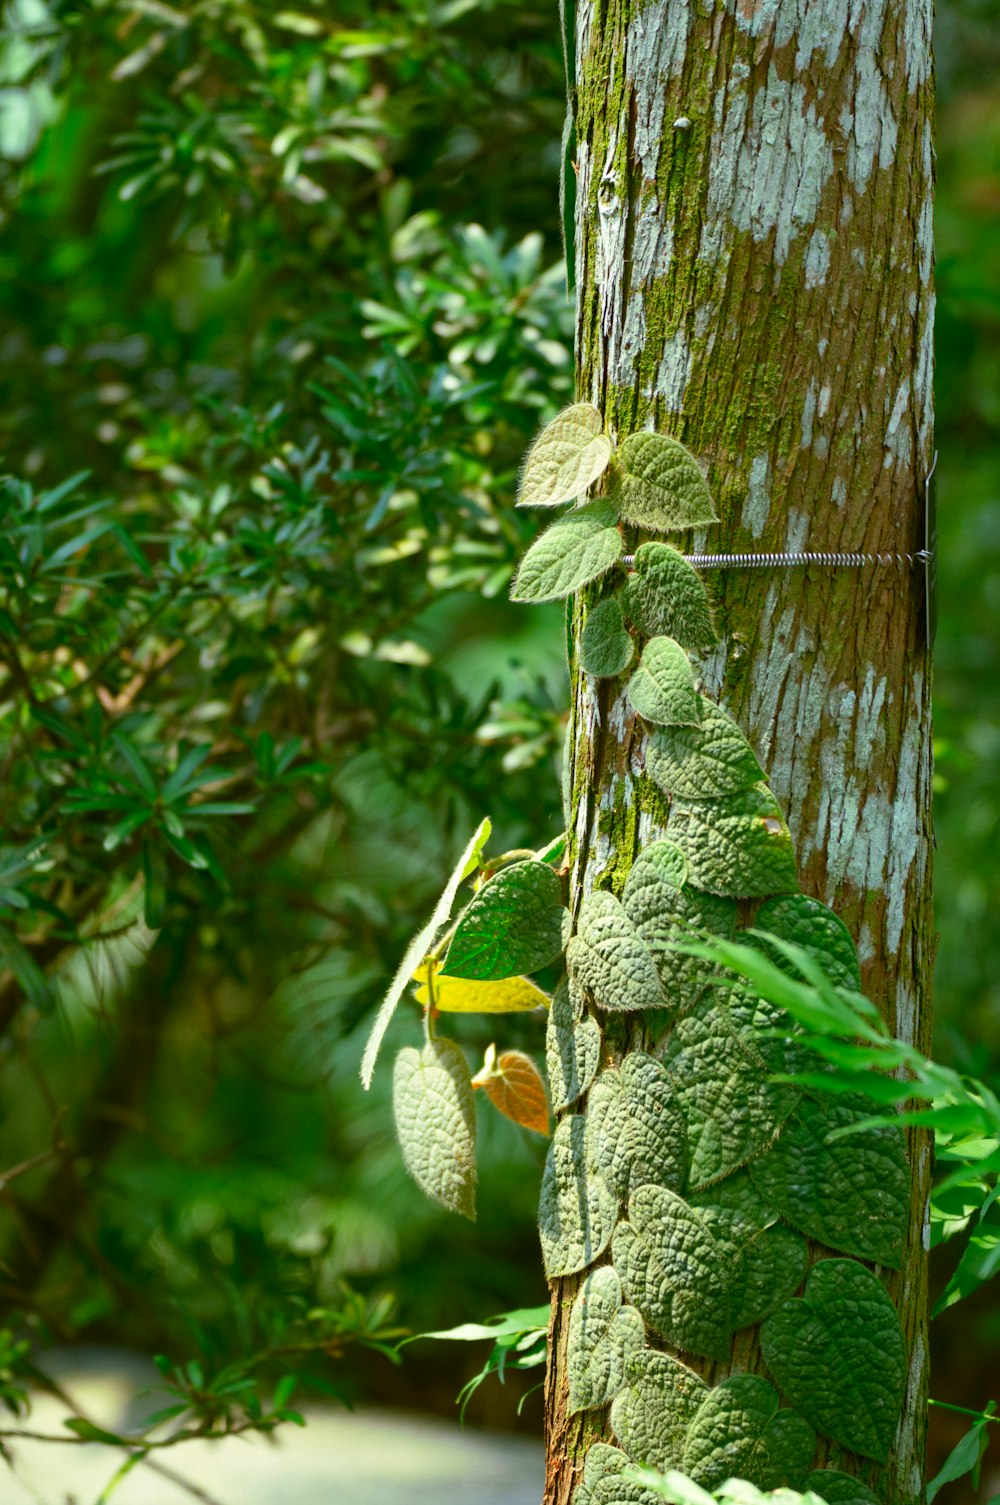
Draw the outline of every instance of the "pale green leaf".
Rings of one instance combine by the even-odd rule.
[[[543,862],[527,859],[502,868],[481,888],[461,916],[444,961],[442,972],[451,977],[494,981],[535,971],[558,956],[565,947],[570,915],[561,902],[561,882],[556,872]]]
[[[624,1201],[640,1185],[652,1183],[680,1190],[684,1183],[687,1167],[687,1140],[685,1123],[668,1074],[658,1060],[641,1052],[628,1052],[619,1065],[604,1069],[592,1088],[588,1102],[588,1156],[614,1192]]]
[[[728,1377],[709,1391],[691,1423],[686,1437],[682,1467],[696,1482],[711,1490],[733,1476],[746,1479],[764,1491],[786,1486],[800,1487],[813,1460],[817,1440],[811,1425],[793,1411],[780,1409],[780,1398],[772,1385],[761,1376],[746,1374]]]
[[[577,933],[567,946],[567,964],[570,974],[578,984],[589,990],[598,1006],[609,1011],[630,1011],[661,1007],[664,1001],[656,969],[651,954],[619,901],[606,891],[595,891],[585,897],[579,912]]]
[[[588,1014],[579,1017],[571,999],[568,985],[565,980],[555,989],[549,1013],[546,1038],[546,1061],[550,1098],[553,1110],[557,1112],[572,1105],[592,1084],[598,1071],[601,1047],[600,1029],[596,1020]]]
[[[892,1268],[899,1268],[909,1215],[910,1174],[902,1131],[888,1126],[871,1127],[841,1138],[830,1138],[835,1132],[868,1117],[871,1109],[864,1101],[803,1101],[771,1151],[752,1165],[749,1172],[763,1199],[796,1228],[829,1247]]]
[[[603,1442],[593,1442],[584,1454],[582,1476],[572,1496],[572,1505],[593,1505],[593,1492],[602,1479],[609,1476],[620,1475],[629,1462],[626,1454],[620,1449]]]
[[[364,1088],[369,1089],[380,1046],[398,1003],[418,966],[424,958],[448,920],[461,882],[475,870],[492,830],[489,818],[483,820],[468,844],[451,875],[428,923],[410,942],[391,985],[378,1011],[362,1055],[361,1078]]]
[[[669,836],[687,855],[692,884],[711,893],[737,898],[759,897],[796,889],[796,867],[792,840],[779,806],[768,789],[757,787],[718,799],[677,802],[670,808]]]
[[[664,1353],[648,1351],[630,1361],[625,1386],[612,1404],[610,1420],[612,1430],[619,1443],[631,1459],[661,1469],[679,1466],[687,1429],[707,1391],[705,1381],[681,1362]]]
[[[906,1348],[896,1309],[875,1274],[854,1260],[829,1259],[812,1266],[803,1297],[790,1300],[761,1326],[761,1344],[765,1361],[785,1396],[819,1431],[858,1455],[884,1463],[897,1429],[906,1383]]]
[[[581,637],[580,648],[580,663],[586,673],[599,677],[614,677],[622,673],[631,663],[634,653],[634,645],[631,637],[625,628],[621,605],[616,597],[610,597],[597,603],[588,613]]]
[[[653,956],[668,1008],[681,1012],[719,970],[716,963],[678,951],[672,948],[704,936],[736,937],[737,913],[735,902],[686,887],[689,863],[680,848],[666,840],[644,846],[630,872],[622,896],[623,906]]]
[[[685,649],[707,648],[717,640],[708,599],[703,583],[677,550],[667,544],[645,543],[635,553],[634,568],[623,588],[621,597],[624,614],[644,635],[651,636],[663,635],[673,638]]]
[[[603,1406],[612,1400],[624,1384],[626,1361],[644,1348],[645,1332],[641,1316],[634,1307],[623,1306],[620,1281],[611,1267],[605,1266],[585,1277],[570,1313],[567,1353],[567,1367],[570,1414]]]
[[[511,599],[516,602],[535,603],[561,599],[604,574],[619,560],[622,550],[622,538],[617,526],[615,510],[606,499],[600,498],[570,512],[540,535],[529,548],[520,565],[511,592]]]
[[[700,697],[699,724],[669,724],[650,737],[646,755],[646,769],[655,782],[668,794],[696,800],[705,800],[742,791],[764,780],[765,776],[756,757],[735,721],[719,706],[705,697]]]
[[[611,459],[612,444],[603,431],[603,420],[599,411],[590,403],[578,403],[564,410],[541,431],[528,452],[520,484],[517,505],[528,507],[546,507],[560,504],[579,496],[602,475]]]
[[[695,689],[693,671],[689,658],[683,648],[670,637],[660,636],[649,639],[643,650],[640,664],[628,683],[627,693],[634,710],[645,719],[658,725],[670,727],[685,726],[696,727],[702,719],[702,699]]]
[[[455,1212],[475,1220],[475,1114],[470,1072],[461,1049],[453,1041],[438,1039],[427,1042],[421,1051],[409,1046],[398,1052],[394,1073],[393,1109],[398,1138],[407,1170],[425,1193]]]
[[[609,1243],[618,1211],[618,1201],[587,1160],[585,1144],[586,1121],[582,1115],[570,1115],[557,1125],[549,1150],[542,1179],[539,1206],[539,1225],[544,1267],[547,1278],[574,1273],[593,1263]]]
[[[628,1221],[617,1225],[612,1242],[612,1259],[626,1294],[655,1332],[690,1353],[721,1360],[728,1357],[731,1333],[729,1288],[731,1271],[731,1252],[715,1238],[703,1213],[663,1186],[642,1185],[629,1200]]]
[[[684,530],[718,521],[709,489],[695,458],[679,441],[663,435],[644,432],[631,435],[619,446],[617,457],[622,473],[620,508],[624,519],[643,528],[660,532]]]

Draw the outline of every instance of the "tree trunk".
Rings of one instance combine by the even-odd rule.
[[[924,497],[932,450],[932,81],[929,1],[741,0],[695,6],[681,0],[578,0],[576,11],[576,243],[578,396],[601,407],[613,438],[647,427],[681,439],[705,464],[722,523],[692,541],[716,552],[790,550],[912,553],[924,545]],[[930,672],[922,568],[886,564],[852,568],[722,570],[707,576],[723,641],[701,664],[703,689],[733,713],[753,744],[794,835],[802,890],[835,907],[858,944],[866,990],[900,1038],[929,1047],[931,782]],[[613,868],[615,891],[640,845],[662,833],[661,805],[644,773],[645,731],[616,682],[575,673],[570,745],[573,824],[573,905]],[[900,1314],[909,1354],[908,1389],[897,1439],[885,1469],[840,1455],[838,1466],[863,1475],[887,1505],[920,1500],[926,1406],[926,1272],[923,1235],[930,1170],[930,1145],[911,1135],[912,1208],[906,1258],[886,1284]],[[565,1359],[567,1315],[581,1276],[555,1280],[546,1409],[548,1465],[545,1505],[569,1505],[587,1442],[610,1435],[606,1411],[567,1416]],[[730,1365],[699,1366],[710,1379],[762,1368],[755,1335],[739,1335]]]

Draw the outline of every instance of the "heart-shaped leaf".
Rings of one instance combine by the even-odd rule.
[[[730,1376],[710,1390],[702,1402],[687,1432],[682,1469],[706,1489],[713,1489],[729,1478],[746,1479],[764,1491],[785,1487],[800,1488],[814,1457],[816,1438],[811,1425],[793,1411],[780,1409],[779,1395],[767,1380],[757,1375]]]
[[[700,724],[671,724],[650,736],[646,757],[646,769],[655,782],[669,794],[700,801],[746,790],[766,777],[757,759],[735,721],[720,706],[700,695]]]
[[[582,1115],[570,1115],[557,1125],[549,1150],[542,1179],[539,1207],[539,1222],[544,1268],[548,1278],[575,1273],[595,1261],[609,1243],[618,1211],[618,1200],[587,1161],[585,1142],[586,1121]]]
[[[567,968],[579,985],[589,990],[599,1007],[612,1011],[629,1011],[661,1007],[664,1001],[653,959],[633,923],[618,900],[606,891],[595,891],[585,897],[579,912],[577,933],[569,942],[567,949]]]
[[[497,872],[478,892],[460,918],[442,967],[442,973],[459,978],[493,981],[532,972],[550,962],[564,950],[569,926],[569,914],[561,901],[561,880],[548,864],[534,860],[517,861]]]
[[[618,1224],[612,1242],[612,1259],[626,1294],[652,1328],[663,1337],[691,1353],[722,1360],[728,1357],[731,1333],[729,1289],[731,1270],[731,1252],[713,1236],[706,1217],[669,1189],[646,1184],[633,1193],[629,1203],[628,1222]]]
[[[593,1491],[604,1478],[618,1476],[630,1463],[628,1456],[619,1448],[598,1441],[591,1444],[584,1456],[582,1476],[572,1496],[572,1505],[593,1505]]]
[[[461,1049],[453,1042],[443,1038],[429,1041],[420,1051],[410,1046],[398,1052],[394,1072],[393,1110],[398,1138],[407,1170],[425,1193],[451,1210],[474,1220],[476,1172],[475,1157],[475,1113],[469,1069]]]
[[[636,551],[633,570],[623,588],[621,597],[624,614],[645,636],[663,635],[674,639],[685,649],[709,648],[716,640],[716,633],[705,588],[698,576],[677,550],[666,544],[645,543]]]
[[[665,841],[648,844],[640,853],[630,873],[622,895],[622,904],[654,959],[667,1005],[681,1012],[719,970],[714,963],[679,953],[671,948],[705,935],[733,939],[737,931],[737,910],[734,902],[686,886],[688,864],[685,856],[673,842]]]
[[[581,1286],[571,1311],[568,1336],[567,1363],[570,1414],[602,1406],[611,1401],[624,1384],[627,1360],[644,1349],[645,1331],[641,1316],[634,1307],[623,1306],[621,1286],[613,1268],[606,1266],[587,1276]]]
[[[522,1126],[547,1136],[549,1125],[548,1103],[542,1077],[531,1058],[519,1051],[511,1050],[496,1055],[494,1045],[489,1045],[483,1067],[472,1080],[472,1085],[483,1089],[488,1099],[501,1114]]]
[[[631,662],[634,654],[633,640],[625,628],[621,605],[616,597],[610,597],[597,603],[588,613],[581,637],[580,648],[580,663],[586,673],[599,677],[614,677],[624,672]]]
[[[663,435],[644,432],[631,435],[619,446],[617,458],[623,474],[620,503],[621,514],[627,521],[653,531],[678,531],[718,521],[709,489],[695,458],[679,441]]]
[[[702,1211],[716,1240],[731,1248],[730,1287],[730,1323],[734,1332],[758,1324],[798,1290],[806,1275],[809,1262],[807,1242],[797,1232],[762,1214],[759,1219],[749,1216],[744,1208],[723,1205],[730,1198],[713,1195],[721,1188],[712,1187],[691,1196],[692,1204]]]
[[[708,1388],[700,1376],[679,1361],[664,1353],[647,1351],[630,1361],[624,1386],[612,1404],[610,1420],[613,1433],[631,1460],[662,1470],[680,1466],[686,1432]]]
[[[616,523],[616,513],[606,498],[598,499],[572,511],[542,533],[529,548],[521,562],[511,592],[511,599],[516,602],[536,603],[564,598],[605,573],[618,561],[622,551],[622,538]]]
[[[803,1297],[787,1302],[761,1326],[761,1342],[764,1359],[786,1397],[818,1430],[851,1451],[884,1464],[896,1432],[906,1385],[906,1348],[896,1309],[876,1276],[854,1260],[829,1259],[812,1266]]]
[[[440,963],[426,963],[415,972],[414,981],[418,983],[415,993],[416,1000],[424,1007],[432,1006],[440,1012],[467,1013],[500,1013],[521,1012],[548,1006],[549,997],[529,978],[516,977],[494,982],[473,981],[445,976],[439,971]]]
[[[572,1105],[593,1083],[599,1067],[601,1047],[600,1030],[596,1020],[588,1014],[578,1017],[565,979],[555,990],[549,1014],[546,1038],[546,1062],[552,1108],[557,1112]]]
[[[835,986],[861,991],[861,977],[855,945],[848,929],[833,911],[816,899],[797,893],[771,899],[760,908],[754,922],[755,928],[797,945],[814,957]],[[787,971],[791,965],[782,952],[763,943],[766,953],[774,963]]]
[[[816,1470],[809,1474],[805,1482],[806,1489],[815,1493],[828,1505],[882,1505],[877,1496],[857,1478],[844,1473],[824,1468]]]
[[[529,507],[558,505],[580,495],[604,473],[613,452],[611,442],[603,432],[603,420],[599,411],[590,403],[578,403],[564,410],[541,431],[528,452],[520,484],[517,505]]]
[[[702,698],[695,689],[693,670],[687,654],[671,637],[659,636],[650,639],[645,645],[639,666],[628,683],[627,694],[633,707],[644,719],[662,726],[698,726],[702,715]]]
[[[691,1185],[695,1190],[720,1180],[766,1151],[796,1103],[795,1090],[768,1081],[768,1074],[749,1053],[733,1031],[724,1009],[710,998],[676,1024],[663,1060],[672,1078],[688,1128]]]
[[[871,1115],[871,1106],[863,1101],[802,1102],[794,1119],[788,1123],[771,1151],[751,1167],[751,1175],[763,1199],[795,1227],[829,1247],[894,1269],[899,1268],[909,1216],[910,1174],[902,1132],[891,1126],[874,1126],[838,1139],[830,1136]]]
[[[593,1164],[619,1198],[625,1199],[638,1187],[650,1182],[680,1190],[684,1183],[687,1165],[686,1127],[669,1077],[659,1061],[641,1052],[629,1052],[618,1067],[607,1067],[593,1086],[588,1103],[588,1151]]]
[[[711,893],[737,898],[758,897],[791,890],[796,887],[796,865],[791,837],[779,807],[768,789],[756,787],[720,799],[674,802],[670,811],[669,834],[688,858],[692,884]]]

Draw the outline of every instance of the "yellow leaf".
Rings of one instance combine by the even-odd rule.
[[[439,963],[434,965],[433,1006],[441,1012],[499,1013],[524,1011],[548,1006],[549,998],[534,982],[520,976],[496,981],[467,980],[440,975],[437,971]],[[428,965],[424,963],[414,972],[414,980],[417,984],[416,998],[425,1008],[431,1004],[431,990],[428,984]]]
[[[506,1051],[496,1058],[495,1049],[491,1044],[486,1053],[483,1069],[473,1079],[473,1087],[481,1087],[498,1111],[517,1123],[543,1135],[548,1135],[549,1115],[547,1098],[543,1080],[533,1061],[524,1053],[517,1051]]]

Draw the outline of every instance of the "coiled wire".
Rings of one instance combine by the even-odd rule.
[[[755,554],[696,554],[683,556],[686,563],[696,569],[782,567],[802,567],[812,565],[839,568],[862,568],[873,565],[905,565],[928,564],[931,558],[930,550],[920,550],[913,553],[786,552]],[[622,561],[627,567],[634,564],[635,555],[624,555]]]

